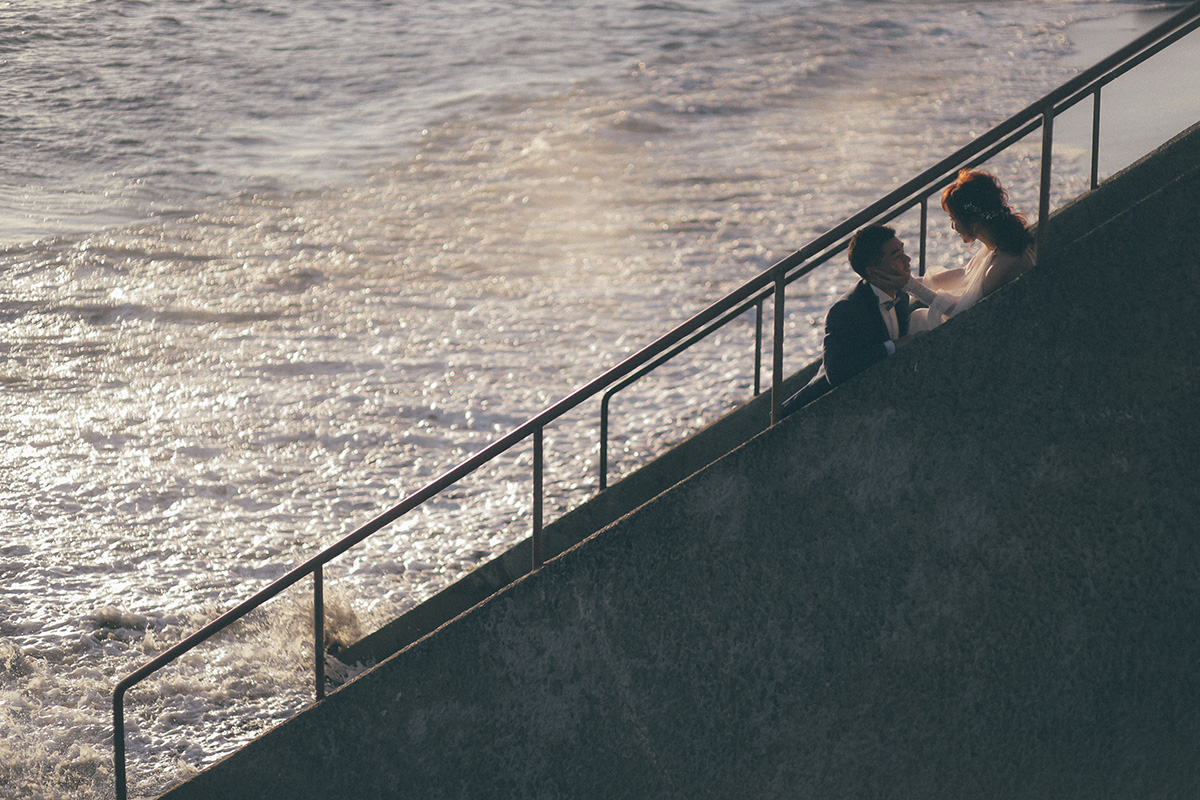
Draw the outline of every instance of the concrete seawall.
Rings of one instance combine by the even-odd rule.
[[[1200,368],[1200,132],[1194,131],[1055,219],[1054,242],[1036,271],[731,453],[383,663],[274,731],[166,795],[171,798],[729,798],[1180,798],[1200,793]]]

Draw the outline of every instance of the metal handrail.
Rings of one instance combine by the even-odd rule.
[[[543,437],[546,426],[603,391],[607,398],[753,307],[757,307],[755,383],[756,394],[762,350],[762,307],[768,297],[774,298],[774,314],[771,424],[779,420],[782,401],[784,296],[786,286],[806,275],[845,249],[850,234],[866,223],[891,220],[915,208],[921,207],[921,269],[924,265],[927,199],[953,180],[958,168],[980,164],[1040,128],[1043,134],[1037,222],[1038,244],[1044,243],[1048,226],[1054,118],[1090,95],[1093,99],[1091,187],[1097,186],[1101,88],[1200,27],[1200,0],[1196,0],[1151,30],[1083,72],[880,199],[851,216],[691,318],[448,471],[126,676],[116,686],[113,693],[115,790],[118,800],[127,800],[124,701],[127,690],[311,574],[314,579],[314,666],[316,699],[325,697],[323,566],[356,545],[532,436],[534,440],[532,537],[534,570],[542,564]]]
[[[1152,30],[989,132],[995,134],[1020,118],[1032,116],[1025,124],[1007,132],[992,145],[959,162],[960,167],[972,168],[988,160],[1039,128],[1044,129],[1039,199],[1038,244],[1042,243],[1046,228],[1043,223],[1048,215],[1051,153],[1053,140],[1051,120],[1089,95],[1093,97],[1090,178],[1090,188],[1097,188],[1100,138],[1101,89],[1154,55],[1200,27],[1200,18],[1161,38],[1159,33],[1193,17],[1196,13],[1194,4]],[[754,304],[748,300],[741,308],[730,313],[730,318],[694,335],[692,339],[675,347],[608,390],[601,401],[599,489],[607,487],[608,448],[607,443],[609,408],[611,397],[730,321]],[[919,233],[919,275],[926,272],[927,202],[930,194],[953,182],[955,169],[943,175],[940,184],[928,186],[918,199],[910,198],[909,202],[877,221],[887,222],[919,206],[921,210]],[[804,270],[789,273],[783,283],[789,284],[806,275],[845,247],[845,241],[840,249],[829,251],[816,260],[811,260]],[[754,396],[759,395],[759,361],[761,350],[761,305],[759,305],[754,386]],[[982,141],[982,137],[941,163],[950,163]],[[834,230],[839,231],[853,220],[856,228],[866,209]],[[775,292],[767,287],[760,295],[759,301]],[[1109,62],[1120,63],[1118,67],[1102,70]],[[789,262],[795,259],[799,251],[784,261]],[[922,175],[938,170],[939,164]],[[779,410],[773,405],[774,421]],[[892,194],[903,192],[904,186]]]

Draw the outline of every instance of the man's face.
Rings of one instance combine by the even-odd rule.
[[[898,238],[894,237],[882,246],[882,256],[878,265],[866,271],[866,277],[869,282],[892,295],[901,289],[911,279],[911,260],[905,252],[903,244]]]

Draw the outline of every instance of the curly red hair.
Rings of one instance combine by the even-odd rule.
[[[941,205],[946,212],[969,229],[980,225],[987,230],[999,250],[1016,255],[1023,253],[1033,242],[1024,216],[1012,210],[1008,201],[1008,195],[995,177],[986,171],[964,169],[959,171],[955,182],[945,188],[941,196]]]

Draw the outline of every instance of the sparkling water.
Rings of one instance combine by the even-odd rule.
[[[469,455],[1088,65],[1072,31],[1120,18],[1138,32],[1162,16],[1157,4],[1132,2],[717,0],[706,2],[279,0],[12,0],[0,3],[0,164],[0,325],[3,331],[0,520],[0,795],[9,798],[107,798],[113,794],[111,692],[122,676]],[[311,600],[307,581],[132,690],[127,701],[131,794],[155,795],[311,703]],[[348,644],[529,534],[531,454],[525,445],[339,559],[326,570],[330,639]],[[614,402],[611,481],[751,396],[754,322],[746,318]],[[584,500],[597,489],[597,408],[587,405],[547,432],[548,517]],[[852,282],[842,266],[827,269],[789,295],[789,370],[814,358],[825,308]],[[1020,207],[1033,210],[1036,140],[993,165]],[[1065,127],[1056,156],[1058,194],[1078,192],[1087,168],[1086,137]],[[967,256],[938,218],[931,253],[950,262]]]

